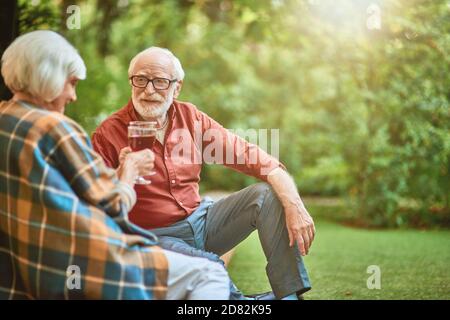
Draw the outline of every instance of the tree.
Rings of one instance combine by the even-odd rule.
[[[17,0],[5,0],[0,2],[0,30],[2,30],[0,37],[0,55],[3,55],[3,53],[13,40],[17,37],[19,32],[18,15],[18,5]],[[4,83],[3,76],[0,81],[0,100],[6,100],[11,98],[11,93],[6,87]]]

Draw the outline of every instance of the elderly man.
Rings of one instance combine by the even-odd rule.
[[[1,72],[6,84],[14,94],[12,100],[0,102],[0,149],[3,153],[0,159],[0,299],[229,299],[229,278],[221,266],[206,259],[195,258],[164,250],[156,246],[157,240],[154,234],[129,222],[127,215],[136,200],[134,181],[138,175],[149,173],[153,167],[153,154],[149,149],[126,154],[116,172],[106,167],[100,156],[92,150],[89,138],[82,128],[63,114],[67,104],[76,100],[76,81],[85,78],[86,69],[83,61],[76,51],[62,36],[50,31],[34,31],[17,38],[3,54]]]
[[[105,120],[95,131],[92,137],[94,148],[111,168],[118,167],[122,158],[129,152],[126,127],[129,122],[138,120],[155,121],[158,125],[154,147],[156,174],[151,176],[151,185],[135,185],[138,201],[129,214],[130,220],[159,236],[162,246],[187,254],[203,256],[215,261],[220,261],[219,256],[232,249],[256,229],[267,260],[266,272],[275,297],[279,299],[294,299],[311,288],[302,257],[308,253],[315,234],[313,220],[304,206],[293,181],[280,162],[260,149],[228,131],[192,104],[176,100],[182,88],[184,73],[180,62],[168,49],[152,47],[136,55],[130,63],[128,74],[132,90],[131,100],[125,106]],[[203,135],[214,132],[221,143],[222,154],[231,154],[232,161],[223,161],[225,165],[243,173],[259,178],[264,182],[246,188],[214,203],[208,199],[200,200],[199,189],[201,163],[188,156],[186,161],[180,161],[179,144],[205,149],[213,142],[203,138],[199,146],[197,134]],[[233,298],[241,298],[240,293],[234,290]]]

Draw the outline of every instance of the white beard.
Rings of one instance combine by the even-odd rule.
[[[163,116],[169,109],[173,101],[173,98],[174,90],[168,94],[170,95],[168,96],[166,101],[163,102],[157,107],[142,106],[139,100],[132,96],[132,100],[135,110],[145,119],[154,119]]]

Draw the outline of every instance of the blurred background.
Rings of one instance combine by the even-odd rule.
[[[450,1],[394,0],[390,1],[348,0],[216,0],[53,0],[4,0],[2,13],[2,51],[16,35],[36,29],[52,29],[66,36],[80,52],[87,66],[89,77],[78,85],[78,101],[67,108],[67,115],[80,123],[90,133],[107,116],[127,103],[131,93],[127,78],[128,63],[135,54],[149,46],[169,47],[182,62],[186,75],[180,100],[191,102],[228,128],[280,128],[280,158],[296,181],[301,195],[335,204],[330,212],[320,213],[356,226],[381,227],[449,228],[450,224]],[[205,166],[202,178],[202,192],[213,190],[237,190],[255,181],[220,166]],[[73,11],[68,11],[70,4],[79,6],[79,28],[73,28]]]
[[[167,47],[180,58],[186,73],[180,99],[194,104],[229,129],[280,129],[280,158],[294,178],[309,211],[315,220],[317,235],[309,255],[305,259],[314,289],[306,294],[306,299],[450,299],[450,40],[450,0],[194,0],[1,0],[0,5],[0,53],[20,34],[37,29],[49,29],[62,33],[79,50],[87,66],[89,78],[78,85],[78,101],[66,109],[66,113],[91,133],[103,119],[126,104],[131,96],[127,73],[129,61],[136,53],[150,46]],[[266,263],[257,235],[253,234],[237,247],[228,268],[230,276],[245,294],[271,290],[264,271]],[[208,165],[203,168],[201,191],[217,199],[256,181],[221,166]],[[369,283],[373,266],[379,269],[380,287],[373,290]],[[0,84],[2,100],[11,97],[5,87]]]

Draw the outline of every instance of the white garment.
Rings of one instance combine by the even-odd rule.
[[[156,139],[163,145],[164,145],[164,141],[165,135],[167,128],[167,126],[164,126],[166,127],[160,129],[156,131]]]
[[[168,261],[168,283],[167,300],[228,300],[230,295],[230,280],[227,273],[222,265],[204,258],[193,257],[166,250],[163,251]]]

